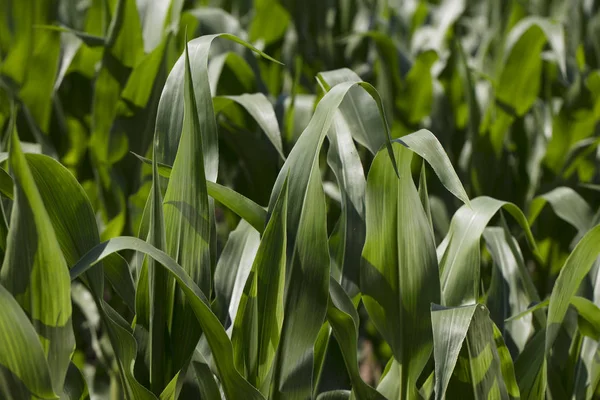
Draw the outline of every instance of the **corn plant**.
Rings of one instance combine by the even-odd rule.
[[[597,1],[462,1],[130,0],[4,0],[0,12],[0,399],[226,399],[233,400],[324,399],[393,400],[434,399],[600,399],[600,142],[597,128],[600,115],[600,17]]]

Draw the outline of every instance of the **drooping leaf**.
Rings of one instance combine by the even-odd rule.
[[[254,118],[269,140],[273,145],[283,160],[285,160],[282,144],[281,134],[276,116],[272,106],[268,99],[261,93],[245,94],[237,96],[223,96],[214,98],[215,110],[217,112],[233,103],[237,103],[242,107]]]
[[[447,190],[468,206],[470,206],[470,201],[446,153],[436,137],[429,131],[423,129],[408,135],[404,136],[396,141],[400,142],[427,161]]]
[[[535,198],[531,203],[528,220],[531,225],[534,222],[546,204],[550,204],[557,216],[570,224],[577,229],[581,236],[592,227],[593,215],[593,211],[582,197],[572,189],[567,187],[559,187],[549,192],[541,195]]]
[[[470,201],[470,207],[466,205],[461,207],[453,216],[449,232],[445,239],[438,247],[438,258],[440,262],[440,270],[442,286],[443,301],[446,306],[466,304],[472,304],[476,302],[479,296],[480,278],[480,239],[486,226],[494,215],[502,208],[513,216],[523,229],[530,245],[536,252],[535,242],[526,219],[520,209],[511,203],[501,201],[488,197],[478,197]]]
[[[339,112],[334,118],[331,130],[336,131],[329,134],[330,144],[327,160],[336,177],[341,195],[342,214],[339,220],[337,230],[330,236],[330,243],[332,266],[332,274],[352,297],[358,292],[360,268],[360,256],[365,240],[365,192],[366,182],[362,165],[356,148],[352,140],[351,131]]]

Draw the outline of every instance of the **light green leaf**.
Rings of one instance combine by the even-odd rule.
[[[39,339],[38,334],[19,304],[4,287],[0,284],[0,299],[2,306],[0,310],[0,382],[0,395],[7,399],[16,397],[27,398],[33,395],[42,399],[58,399],[58,396],[54,393],[46,356]]]
[[[536,246],[528,224],[521,210],[513,204],[488,197],[478,197],[470,201],[470,207],[466,205],[461,207],[453,216],[449,232],[445,239],[438,247],[438,258],[440,262],[440,269],[444,304],[448,306],[475,303],[479,297],[480,277],[480,239],[483,231],[493,216],[502,208],[513,216],[523,229],[530,245],[535,253]]]
[[[588,231],[588,232],[579,242],[564,264],[552,290],[548,313],[548,325],[545,344],[546,354],[550,351],[558,334],[559,329],[567,311],[568,307],[580,284],[591,268],[593,263],[600,254],[600,225],[599,225]]]
[[[371,153],[375,154],[382,148],[385,143],[385,136],[378,134],[373,134],[373,132],[384,132],[386,128],[383,123],[377,103],[365,91],[357,87],[351,89],[339,107],[341,118],[345,120],[346,124],[354,140],[368,148]],[[353,71],[346,68],[337,70],[322,72],[317,75],[317,79],[319,83],[324,90],[328,91],[337,84],[345,82],[361,82],[360,77]]]
[[[431,303],[439,302],[440,297],[439,276],[433,233],[417,192],[411,173],[412,152],[398,143],[392,143],[399,171],[398,179],[387,156],[381,151],[372,163],[367,182],[367,236],[362,255],[361,286],[365,307],[379,331],[391,347],[395,358],[402,365],[400,378],[401,398],[407,399],[418,395],[416,382],[430,355],[432,346],[430,321],[422,317],[429,309]]]
[[[51,221],[21,147],[16,130],[11,133],[8,163],[15,182],[15,198],[12,210],[7,241],[7,249],[0,273],[0,282],[15,298],[29,316],[40,338],[47,358],[55,393],[61,393],[70,360],[75,344],[71,320],[70,282],[68,278],[68,268]],[[52,291],[47,287],[52,281]]]
[[[454,308],[446,308],[436,305],[432,305],[431,310],[431,317],[433,329],[433,333],[435,368],[435,388],[436,400],[444,398],[451,377],[457,362],[461,348],[466,337],[472,319],[478,306],[474,305]]]
[[[503,67],[496,86],[496,95],[497,99],[514,108],[517,115],[521,116],[531,107],[537,96],[540,86],[540,78],[542,63],[541,53],[545,44],[548,42],[554,51],[558,65],[563,75],[566,75],[565,50],[563,27],[557,22],[553,22],[544,18],[532,16],[523,19],[513,27],[506,38]]]
[[[494,263],[494,267],[498,272],[496,276],[499,281],[498,285],[508,290],[508,294],[501,292],[489,293],[487,301],[488,307],[492,313],[493,318],[498,317],[495,321],[503,331],[510,332],[511,337],[519,349],[523,349],[533,329],[531,317],[520,319],[504,326],[504,320],[510,316],[520,313],[528,308],[532,302],[540,302],[539,296],[525,265],[525,261],[515,238],[510,234],[506,228],[494,227],[484,228],[483,236]],[[545,318],[543,313],[535,313],[536,316],[544,326]]]
[[[550,204],[557,216],[577,229],[581,236],[592,227],[593,215],[593,211],[587,203],[579,194],[569,187],[559,187],[549,192],[541,195],[532,200],[530,207],[528,220],[530,224],[533,224],[546,204]]]
[[[403,144],[427,161],[447,190],[468,206],[470,206],[470,201],[446,153],[436,137],[428,130],[422,129],[418,131],[395,140]]]
[[[501,347],[503,357],[499,355],[497,343],[504,344],[501,337],[496,337],[493,323],[489,318],[489,313],[484,305],[477,305],[449,308],[433,305],[431,314],[434,334],[435,384],[436,399],[444,399],[453,371],[465,380],[467,376],[473,390],[472,395],[476,400],[489,398],[502,399],[520,398],[513,371],[509,368],[512,363],[505,347]],[[457,363],[462,348],[467,359]],[[507,390],[505,380],[509,382],[510,394]]]
[[[213,310],[225,327],[229,326],[235,320],[243,290],[254,261],[260,242],[260,236],[258,232],[243,219],[239,223],[235,230],[231,232],[217,263],[214,282],[215,288],[215,299],[212,305]]]

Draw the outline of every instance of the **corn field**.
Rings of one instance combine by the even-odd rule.
[[[600,399],[600,1],[587,0],[0,0],[0,399],[231,400]]]

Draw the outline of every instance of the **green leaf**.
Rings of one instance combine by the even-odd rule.
[[[261,93],[245,94],[237,96],[222,96],[213,98],[216,113],[234,103],[238,104],[246,110],[256,121],[267,137],[273,145],[283,160],[285,160],[282,145],[282,141],[278,123],[273,107],[266,96]]]
[[[60,52],[60,34],[52,31],[37,31],[35,37],[34,46],[27,65],[27,76],[25,81],[19,92],[19,96],[28,109],[40,130],[45,134],[49,134],[50,121],[53,99],[54,82],[58,68],[58,60]]]
[[[153,259],[148,259],[147,264],[147,273],[148,316],[150,372],[150,383],[152,391],[156,394],[162,393],[175,374],[172,370],[173,364],[169,352],[169,345],[171,328],[170,322],[173,311],[171,284],[168,273],[162,266],[157,265]],[[160,178],[158,174],[156,162],[154,162],[152,172],[153,184],[151,194],[150,222],[148,242],[157,248],[163,250],[167,249],[167,242],[165,231],[165,221],[163,215],[163,204],[160,185]]]
[[[591,268],[592,264],[600,254],[600,246],[597,245],[600,241],[600,224],[589,231],[579,242],[564,264],[552,290],[548,313],[548,323],[545,346],[546,353],[549,352],[557,337],[559,329],[567,311],[568,307],[580,284]]]
[[[260,236],[258,232],[243,219],[239,223],[235,230],[231,232],[217,263],[214,282],[215,290],[215,299],[212,305],[213,310],[225,327],[230,325],[235,320],[243,290],[257,253],[260,242]]]
[[[19,304],[4,287],[0,284],[0,299],[2,306],[0,310],[0,379],[3,383],[0,387],[0,394],[5,398],[28,398],[32,395],[42,399],[56,399],[60,398],[53,391],[52,382],[46,356],[39,339],[38,334]]]
[[[214,113],[212,98],[209,85],[207,68],[209,52],[212,42],[217,38],[224,38],[240,44],[256,52],[262,56],[272,61],[277,62],[264,53],[237,37],[229,34],[205,35],[188,42],[191,73],[194,87],[195,100],[202,138],[206,177],[208,181],[216,182],[218,167],[218,133]],[[167,79],[160,99],[156,124],[155,136],[158,140],[157,157],[157,162],[169,165],[173,164],[180,139],[184,115],[184,100],[182,95],[184,91],[185,59],[182,54],[174,65]]]
[[[484,399],[493,398],[502,399],[519,398],[519,393],[511,367],[512,362],[505,347],[501,347],[502,358],[498,351],[497,344],[504,345],[501,337],[496,336],[493,322],[489,318],[489,313],[484,305],[477,305],[449,308],[433,305],[431,314],[434,334],[435,386],[436,400],[445,398],[448,385],[452,386],[451,376],[456,367],[456,378],[470,382],[473,391],[472,396],[476,399]],[[510,395],[505,382],[509,381]],[[464,356],[460,355],[462,347]],[[466,357],[466,361],[459,358]]]
[[[285,305],[285,317],[271,395],[275,398],[303,398],[311,394],[312,358],[313,346],[326,315],[330,259],[328,251],[327,238],[325,200],[319,168],[319,151],[333,121],[334,112],[339,106],[350,89],[357,85],[366,89],[376,100],[381,107],[378,95],[372,86],[364,82],[355,83],[347,82],[336,85],[321,100],[309,124],[292,150],[279,174],[272,192],[269,210],[272,211],[285,179],[289,179],[289,198],[302,200],[292,202],[288,205],[287,228],[287,281],[294,284],[286,284]],[[380,107],[380,115],[385,115]]]
[[[531,225],[537,218],[545,205],[549,204],[558,217],[565,221],[577,229],[581,236],[592,227],[593,215],[593,211],[584,199],[576,192],[572,189],[567,187],[559,187],[549,192],[541,195],[532,200],[530,208],[528,220]]]
[[[71,279],[75,278],[109,255],[122,250],[133,250],[142,252],[148,255],[169,271],[185,294],[189,303],[214,355],[214,361],[227,399],[264,399],[257,390],[244,380],[234,367],[232,346],[223,327],[216,316],[211,310],[206,297],[198,287],[180,266],[168,255],[142,240],[134,237],[117,237],[104,242],[90,250],[71,270]]]
[[[269,376],[279,343],[283,319],[284,294],[286,257],[286,241],[287,193],[287,182],[284,186],[260,242],[253,265],[245,285],[233,328],[232,340],[239,370],[244,371],[249,382],[258,388],[268,388],[267,380]]]
[[[63,398],[65,397],[70,400],[84,400],[89,399],[89,394],[87,384],[83,375],[79,369],[71,362],[68,369],[63,393]]]
[[[125,66],[132,68],[137,64],[138,60],[142,58],[144,51],[141,24],[135,0],[118,0],[109,2],[110,10],[112,17],[106,36],[106,42],[105,47],[111,54]]]
[[[377,328],[391,348],[395,358],[402,365],[400,378],[401,398],[407,399],[418,395],[416,382],[430,355],[432,348],[430,321],[424,318],[431,304],[438,302],[440,298],[439,275],[433,235],[428,218],[423,208],[411,174],[412,152],[400,144],[392,143],[399,171],[399,179],[395,174],[387,155],[380,151],[372,163],[367,182],[367,236],[362,255],[361,286],[365,306]]]
[[[286,31],[290,20],[290,15],[286,9],[278,0],[259,0],[255,2],[255,15],[251,23],[249,30],[250,40],[254,42],[258,40],[262,40],[266,46],[282,38]]]
[[[540,79],[542,63],[541,53],[545,44],[548,42],[554,50],[561,73],[566,74],[565,61],[565,49],[563,29],[561,25],[539,17],[529,17],[522,20],[512,28],[506,40],[504,65],[496,86],[496,95],[497,99],[514,108],[517,115],[521,116],[531,107],[537,96],[540,86]]]
[[[399,142],[407,147],[427,161],[447,190],[468,206],[470,206],[469,198],[464,189],[446,153],[436,137],[428,130],[422,129],[418,131],[395,140]]]
[[[432,304],[431,311],[431,318],[433,329],[433,333],[435,368],[435,389],[436,399],[443,399],[459,356],[459,353],[465,340],[472,319],[478,306],[476,305],[452,308],[446,308]]]
[[[505,328],[504,320],[512,315],[518,314],[527,309],[532,302],[541,302],[531,277],[526,268],[524,259],[516,240],[505,228],[489,227],[484,229],[483,236],[494,263],[494,268],[498,269],[497,278],[502,288],[506,287],[507,293],[489,293],[487,302],[493,318],[503,332],[507,331],[519,349],[523,349],[533,329],[532,321],[530,317],[509,323]],[[545,325],[545,317],[543,313],[535,313],[536,317]]]
[[[49,216],[24,155],[15,129],[11,135],[9,150],[9,166],[15,182],[15,195],[7,241],[7,249],[0,273],[0,282],[15,298],[29,316],[40,338],[47,358],[55,393],[61,393],[70,360],[75,344],[72,327],[71,314],[70,284],[67,265]],[[48,290],[48,285],[52,281],[52,290]]]
[[[516,399],[520,398],[520,391],[516,379],[514,363],[510,353],[507,347],[500,331],[497,326],[493,323],[493,333],[496,347],[501,365],[501,370],[504,383],[507,389],[508,395],[512,398]]]
[[[261,233],[264,231],[265,224],[267,217],[267,213],[265,209],[246,197],[227,187],[207,180],[206,182],[208,195],[220,203],[228,208],[250,224],[254,228]],[[172,167],[157,162],[158,166],[158,171],[160,175],[169,178],[171,174]],[[143,162],[150,165],[152,164],[152,160],[148,159],[137,154],[132,153]]]
[[[357,355],[359,318],[352,302],[346,293],[336,280],[332,278],[330,281],[330,297],[327,312],[327,319],[331,326],[336,339],[340,347],[348,373],[352,382],[352,390],[357,400],[381,400],[386,399],[382,395],[363,381],[360,375],[358,364],[358,353]]]
[[[210,399],[214,398],[217,399],[221,397],[221,394],[218,387],[213,374],[205,360],[199,361],[193,360],[192,362],[196,375],[198,381],[200,394],[202,399]]]
[[[571,300],[571,305],[577,310],[579,317],[579,328],[582,334],[591,338],[597,341],[600,339],[600,308],[588,299],[578,296],[574,296]]]
[[[386,128],[381,117],[377,102],[373,100],[369,94],[357,87],[351,89],[339,107],[341,118],[345,120],[347,126],[352,135],[353,139],[368,149],[372,154],[376,154],[385,144],[385,136],[378,134],[373,134],[373,132],[384,132]],[[327,91],[336,85],[343,82],[361,82],[360,77],[350,69],[344,68],[337,70],[322,72],[317,75],[317,79],[322,88]]]
[[[417,57],[410,70],[404,80],[401,94],[397,97],[395,102],[404,117],[409,124],[417,124],[431,113],[434,97],[434,82],[431,69],[433,64],[438,60],[438,54],[433,50],[427,50],[420,53]]]
[[[140,108],[144,108],[147,104],[153,90],[153,87],[162,64],[164,60],[165,50],[169,42],[170,36],[167,36],[152,52],[146,55],[135,67],[132,71],[121,94],[121,98]]]
[[[164,234],[166,238],[166,252],[181,265],[194,282],[209,296],[212,290],[211,231],[213,229],[212,214],[207,193],[204,157],[204,141],[201,122],[198,116],[188,48],[186,44],[185,58],[184,91],[184,116],[180,141],[163,202],[164,222]],[[173,372],[181,368],[192,353],[200,337],[201,332],[184,297],[177,292],[167,291],[170,284],[166,283],[164,295],[168,310],[172,307],[172,316],[169,316],[171,338],[178,344],[172,348],[170,358],[173,365]],[[156,151],[153,159],[158,160]],[[153,219],[159,218],[156,214]]]
[[[35,28],[48,30],[73,34],[89,47],[102,47],[106,45],[105,40],[103,37],[72,29],[66,26],[60,25],[36,25]]]
[[[331,275],[340,282],[349,295],[353,298],[358,292],[361,254],[365,239],[365,192],[366,182],[361,161],[345,119],[341,118],[339,112],[335,117],[329,135],[330,145],[327,157],[327,161],[334,173],[340,189],[341,197],[342,214],[338,223],[337,229],[329,238],[332,266]]]
[[[446,306],[455,306],[463,304],[473,304],[478,300],[480,283],[480,239],[486,226],[494,215],[502,208],[513,216],[525,232],[528,241],[534,252],[536,252],[536,246],[527,221],[519,208],[513,204],[484,196],[471,200],[470,206],[464,205],[454,214],[448,234],[438,248],[438,257],[440,264],[443,300]]]
[[[545,395],[547,380],[547,366],[544,354],[544,341],[546,334],[546,330],[540,330],[530,339],[521,353],[515,363],[515,373],[522,398],[526,400],[545,399]]]

